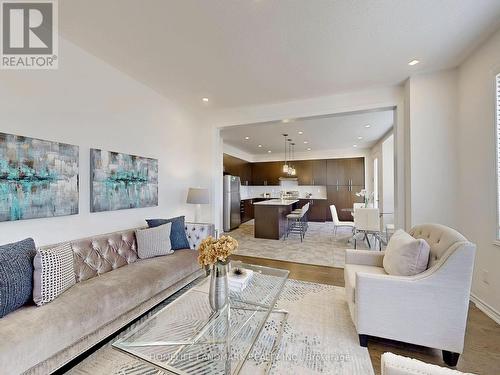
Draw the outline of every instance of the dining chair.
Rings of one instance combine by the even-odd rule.
[[[378,208],[370,208],[360,207],[354,209],[354,221],[355,227],[354,244],[354,248],[357,248],[357,233],[363,233],[364,235],[363,239],[367,241],[369,247],[371,248],[371,244],[368,236],[369,234],[373,235],[375,240],[379,242],[379,250],[381,250],[383,241],[381,237],[380,230],[380,213]]]
[[[334,226],[334,237],[338,236],[337,235],[337,229],[340,227],[347,227],[351,228],[351,231],[354,232],[355,225],[353,221],[341,221],[339,220],[337,211],[336,207],[334,204],[330,205],[330,208],[332,219]]]

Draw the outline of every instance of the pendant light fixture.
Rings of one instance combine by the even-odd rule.
[[[284,174],[289,174],[289,166],[287,162],[287,138],[288,134],[281,134],[284,136],[285,144],[285,158],[282,170]]]
[[[296,175],[296,171],[294,167],[293,166],[292,162],[294,151],[294,149],[295,143],[290,142],[291,148],[291,153],[289,157],[290,161],[289,170],[289,175],[294,176]]]

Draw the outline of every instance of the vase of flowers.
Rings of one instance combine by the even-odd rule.
[[[209,301],[211,307],[213,311],[217,311],[223,308],[228,303],[228,281],[227,276],[229,272],[229,262],[228,257],[238,248],[238,242],[233,238],[229,236],[223,236],[217,239],[210,236],[203,240],[199,247],[199,251],[198,262],[203,266],[209,266],[210,270],[210,278]]]
[[[373,192],[369,192],[365,189],[360,190],[362,191],[356,193],[356,196],[361,197],[362,197],[365,205],[365,208],[368,208],[370,204],[371,203],[372,203],[374,198],[374,194]]]

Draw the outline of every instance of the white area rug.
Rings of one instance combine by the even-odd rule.
[[[335,239],[333,235],[333,223],[329,222],[324,223],[310,222],[309,228],[302,243],[298,234],[294,234],[284,240],[275,240],[259,239],[254,237],[254,229],[253,220],[243,224],[238,228],[228,233],[239,241],[239,248],[235,254],[263,258],[281,260],[306,264],[343,268],[345,263],[345,248],[353,248],[353,244],[347,242],[352,236],[350,228],[339,228]],[[358,241],[358,249],[368,249],[367,244],[363,241]]]
[[[350,317],[347,305],[344,288],[320,284],[289,280],[285,286],[277,305],[278,308],[287,310],[289,314],[284,330],[283,339],[270,374],[322,374],[345,375],[370,375],[374,374],[367,348],[359,347],[358,337]],[[108,343],[94,353],[67,373],[74,375],[119,375],[124,374],[139,375],[161,375],[168,374],[115,349]],[[241,374],[261,375],[266,367],[262,359],[273,344],[278,328],[282,322],[282,314],[272,314],[269,319],[247,363],[243,368]],[[166,301],[152,312],[148,316],[176,298],[184,290]]]

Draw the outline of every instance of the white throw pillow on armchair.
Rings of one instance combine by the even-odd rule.
[[[404,231],[402,230],[397,230],[392,236],[385,251],[383,262],[383,266],[385,270],[389,275],[408,276],[419,274],[427,269],[430,251],[430,247],[426,241],[422,239],[416,239]]]

